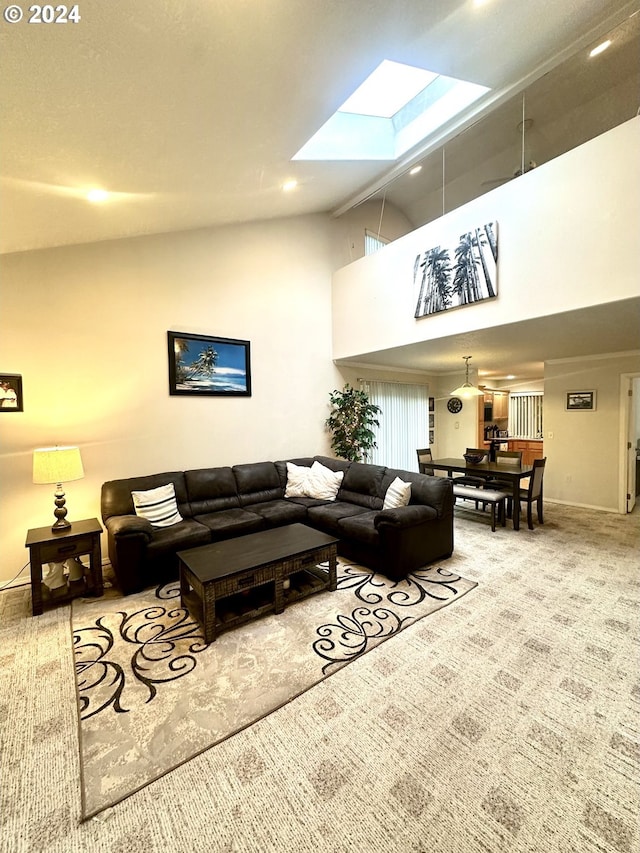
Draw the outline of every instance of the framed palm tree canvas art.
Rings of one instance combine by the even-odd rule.
[[[414,287],[415,309],[414,315],[416,319],[453,308],[466,305],[497,296],[497,271],[498,251],[497,224],[494,220],[460,235],[457,242],[435,246],[417,255],[414,262]]]
[[[251,396],[250,342],[245,340],[208,336],[192,333],[168,331],[169,387],[170,395],[220,396]]]

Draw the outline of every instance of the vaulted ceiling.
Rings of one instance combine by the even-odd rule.
[[[322,211],[337,212],[385,187],[389,198],[418,226],[432,216],[433,197],[440,199],[441,169],[437,155],[412,184],[402,177],[410,163],[421,161],[448,141],[448,182],[472,170],[476,187],[510,176],[520,161],[521,92],[529,92],[536,157],[541,161],[566,143],[557,141],[568,98],[577,105],[617,86],[638,60],[636,4],[623,0],[396,0],[392,3],[375,0],[188,0],[93,0],[78,7],[81,19],[76,23],[28,23],[28,6],[21,21],[0,26],[0,251],[7,252]],[[488,98],[421,150],[413,150],[400,162],[291,162],[292,156],[385,57],[491,87]],[[602,60],[602,74],[586,73],[585,50],[619,27],[620,34]],[[106,204],[90,205],[84,195],[93,186],[114,193]],[[495,115],[477,140],[473,127],[490,111]],[[282,183],[293,177],[299,182],[295,192],[282,193]],[[561,83],[549,74],[571,59]],[[554,129],[545,134],[548,113]]]
[[[637,3],[620,0],[364,0],[93,0],[78,4],[78,23],[28,23],[28,6],[22,21],[0,25],[0,253],[318,212],[339,214],[368,198],[380,198],[402,210],[415,228],[510,178],[523,162],[540,164],[637,114],[640,85],[640,20]],[[291,162],[291,158],[385,57],[487,86],[492,90],[476,106],[397,162]],[[494,377],[511,369],[517,347],[519,363],[532,375],[541,374],[541,353],[603,352],[603,327],[618,329],[616,348],[629,348],[635,314],[624,313],[566,326],[541,349],[541,335],[530,336],[539,346],[525,350],[518,329],[504,330],[502,349],[481,337],[374,354],[376,362],[434,371],[450,369],[465,353],[476,353],[475,365],[491,368]],[[85,193],[95,187],[112,193],[104,204],[89,204]],[[613,44],[596,60],[589,60],[588,51],[608,36]],[[293,177],[299,183],[294,192],[283,193],[282,184]],[[408,169],[421,163],[421,174],[409,178]]]

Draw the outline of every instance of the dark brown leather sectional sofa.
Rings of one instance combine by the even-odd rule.
[[[178,568],[176,552],[208,543],[291,523],[303,523],[339,538],[338,553],[396,581],[434,560],[450,557],[453,550],[453,496],[451,480],[416,473],[321,456],[162,473],[109,481],[102,485],[101,505],[102,517],[107,530],[109,557],[122,592],[127,594],[177,578]],[[315,460],[333,471],[344,471],[344,476],[335,501],[328,501],[305,497],[284,498],[287,481],[287,460],[299,466],[311,466]],[[131,491],[153,489],[168,483],[174,484],[178,508],[183,520],[169,527],[158,528],[135,514]],[[408,506],[383,510],[384,498],[388,487],[396,477],[411,483],[411,498]]]

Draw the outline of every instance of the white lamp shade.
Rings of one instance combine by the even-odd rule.
[[[50,447],[35,449],[33,453],[33,483],[38,484],[57,484],[80,479],[84,477],[84,472],[79,447]]]
[[[464,383],[463,385],[450,392],[450,396],[455,396],[468,399],[479,396],[484,396],[484,391],[468,383]]]

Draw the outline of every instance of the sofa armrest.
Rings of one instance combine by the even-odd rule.
[[[417,504],[384,510],[380,511],[374,519],[374,524],[377,530],[382,526],[388,525],[400,529],[414,527],[437,518],[437,512],[433,507]]]
[[[105,525],[109,534],[115,538],[121,538],[127,536],[142,536],[146,542],[151,541],[153,530],[151,523],[147,519],[134,515],[123,515],[121,516],[112,516],[105,521]]]

